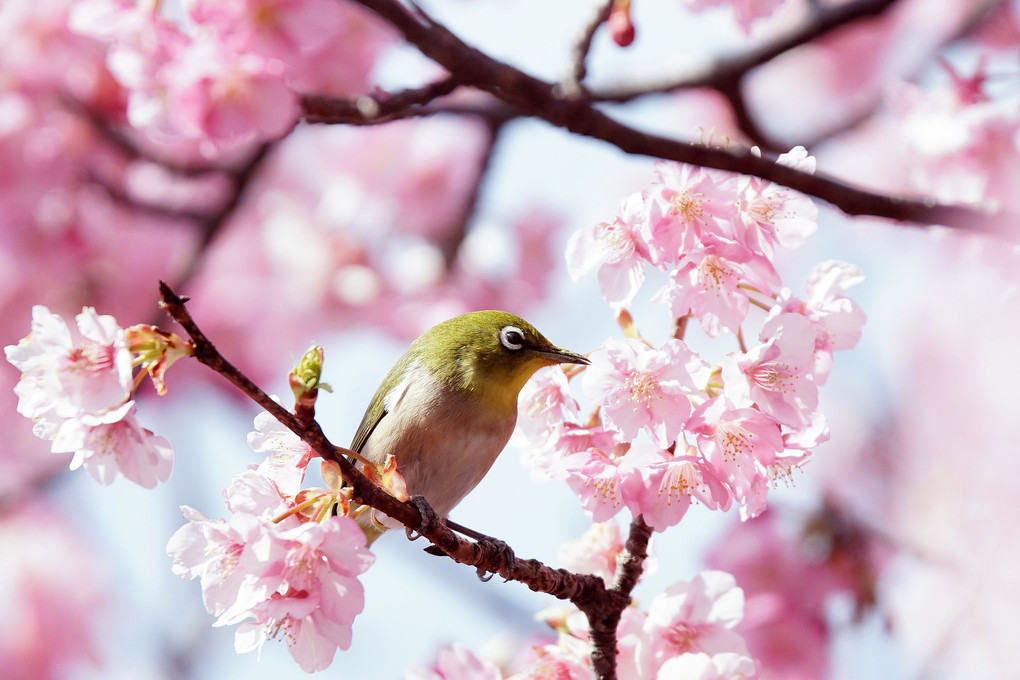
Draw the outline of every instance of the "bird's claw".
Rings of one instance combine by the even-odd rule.
[[[505,561],[507,568],[506,582],[512,579],[516,557],[513,549],[504,541],[491,537],[482,535],[476,538],[476,543],[482,551],[485,557],[483,564],[501,563]],[[494,570],[490,570],[480,565],[477,569],[477,577],[483,582],[488,582],[498,572],[498,568]]]
[[[409,540],[416,540],[426,534],[436,529],[441,522],[441,519],[432,507],[428,503],[424,496],[420,495],[413,495],[409,498],[409,502],[418,510],[421,519],[419,526],[415,529],[407,527],[405,531]]]

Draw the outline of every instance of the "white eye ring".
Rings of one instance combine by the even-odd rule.
[[[523,348],[524,344],[524,333],[517,327],[508,325],[502,328],[499,336],[501,344],[509,350],[515,351]]]

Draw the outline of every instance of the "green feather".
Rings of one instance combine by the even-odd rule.
[[[377,390],[369,404],[358,428],[350,448],[355,452],[360,453],[372,432],[387,413],[385,406],[385,397],[391,390],[399,384],[407,367],[413,359],[410,351],[402,356],[392,368]]]

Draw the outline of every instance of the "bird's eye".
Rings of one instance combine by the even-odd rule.
[[[514,326],[506,326],[501,329],[500,334],[500,341],[503,346],[510,350],[519,350],[524,346],[525,340],[523,332],[518,328]]]

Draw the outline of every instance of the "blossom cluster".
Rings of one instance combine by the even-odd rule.
[[[52,441],[51,450],[56,453],[73,453],[70,469],[84,467],[95,480],[106,486],[121,476],[149,489],[168,479],[172,468],[173,450],[167,440],[142,427],[136,416],[134,364],[144,363],[159,391],[164,391],[162,375],[171,362],[188,350],[176,337],[143,325],[122,330],[112,316],[100,315],[89,306],[76,316],[77,328],[72,331],[61,317],[52,313],[43,305],[33,307],[32,332],[18,343],[5,347],[6,359],[23,373],[15,388],[18,399],[18,412],[34,421],[33,431],[36,436]]]
[[[176,21],[163,15],[158,8],[126,0],[88,0],[74,4],[68,23],[72,30],[108,45],[107,68],[127,94],[127,117],[132,126],[166,138],[180,138],[200,141],[199,150],[210,156],[242,145],[278,138],[296,123],[299,112],[299,92],[342,93],[361,88],[386,37],[357,9],[329,0],[201,0],[185,3],[186,20]],[[339,62],[344,68],[324,68]]]
[[[769,483],[786,478],[828,434],[824,416],[817,411],[818,391],[831,370],[833,352],[856,344],[865,316],[843,291],[863,279],[857,267],[838,261],[820,262],[808,276],[806,297],[798,298],[784,286],[772,260],[778,247],[798,247],[816,228],[816,208],[808,198],[766,181],[684,165],[658,163],[655,180],[646,189],[625,199],[618,218],[575,233],[567,247],[568,270],[576,277],[597,266],[599,287],[607,301],[629,319],[623,307],[634,300],[650,265],[668,272],[668,283],[651,298],[667,306],[680,329],[695,318],[709,338],[731,337],[737,346],[713,366],[677,335],[656,346],[641,338],[631,322],[624,323],[625,339],[611,338],[591,354],[581,382],[584,395],[597,409],[585,419],[562,370],[539,375],[522,391],[519,433],[526,446],[525,459],[539,477],[566,480],[595,521],[604,521],[625,507],[659,531],[679,522],[693,499],[712,509],[726,510],[736,501],[744,519],[764,511]],[[814,160],[800,147],[779,157],[780,164],[813,171]],[[748,343],[743,332],[753,306],[761,309],[756,343]]]
[[[744,595],[731,574],[715,570],[698,573],[692,580],[675,582],[652,600],[646,608],[630,607],[624,610],[617,632],[617,677],[627,680],[697,678],[716,680],[748,678],[756,674],[757,666],[740,634],[734,630],[743,617]],[[584,615],[572,606],[546,609],[538,615],[556,631],[556,642],[534,646],[518,663],[497,664],[480,659],[461,645],[440,651],[433,669],[412,669],[404,676],[409,680],[451,680],[455,678],[477,680],[537,680],[550,677],[580,679],[592,677],[588,623]],[[586,571],[588,566],[613,562],[621,547],[616,521],[596,525],[561,554],[561,561],[567,569]],[[597,566],[592,572],[605,576],[605,572]]]
[[[166,550],[173,559],[173,573],[187,579],[200,579],[205,608],[216,617],[215,626],[240,624],[235,634],[235,648],[239,653],[260,649],[268,639],[283,639],[301,668],[310,673],[330,666],[337,649],[347,649],[351,643],[353,621],[364,607],[364,590],[357,577],[371,566],[375,557],[368,551],[364,532],[351,517],[333,510],[344,501],[338,489],[300,489],[311,453],[309,448],[264,412],[255,419],[256,430],[248,436],[252,449],[270,454],[262,464],[235,477],[224,493],[230,519],[210,519],[192,507],[181,507],[187,522],[170,539]]]

